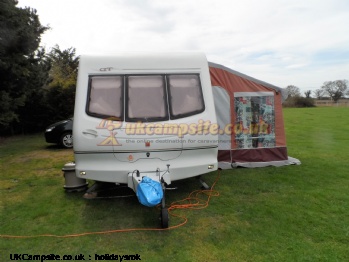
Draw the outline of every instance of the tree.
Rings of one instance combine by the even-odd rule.
[[[308,90],[304,92],[305,97],[307,98],[311,98],[311,90]]]
[[[331,98],[334,102],[337,102],[340,98],[344,97],[348,88],[348,80],[338,80],[334,81],[330,81],[324,82],[323,86],[321,87]]]
[[[26,92],[26,100],[24,105],[18,108],[18,117],[19,121],[13,126],[17,126],[17,131],[24,133],[41,131],[48,124],[47,119],[49,118],[48,111],[48,106],[45,99],[46,91],[44,88],[47,84],[48,78],[48,73],[50,68],[50,64],[46,56],[45,50],[42,48],[40,48],[27,58],[32,65],[30,77],[29,75],[28,80],[28,89]]]
[[[301,96],[300,89],[297,87],[293,85],[290,85],[286,87],[286,91],[288,92],[288,97],[296,97]]]
[[[57,44],[56,46],[52,48],[48,55],[51,63],[50,78],[50,86],[60,86],[64,88],[69,87],[76,84],[77,78],[77,70],[79,61],[79,57],[76,56],[76,50],[72,47],[62,51]]]
[[[325,92],[323,89],[318,89],[312,92],[314,93],[314,94],[317,99],[319,100],[324,96]]]
[[[49,28],[41,25],[36,10],[28,7],[24,8],[16,8],[17,1],[13,0],[1,0],[0,3],[0,126],[1,130],[13,128],[13,124],[19,121],[20,117],[19,112],[20,108],[25,106],[35,89],[40,88],[45,84],[47,77],[44,71],[48,69],[46,64],[41,61],[43,49],[38,51],[41,35]]]
[[[284,101],[283,106],[286,107],[311,107],[315,106],[312,98],[310,98],[311,90],[307,91],[304,93],[306,97],[302,97],[299,88],[293,85],[290,85],[286,87],[287,93],[288,91],[288,96],[286,100]]]
[[[49,53],[48,55],[51,66],[50,75],[50,82],[47,88],[46,99],[46,103],[48,107],[48,112],[52,119],[57,120],[61,120],[72,116],[74,109],[75,94],[77,77],[77,70],[79,61],[79,57],[75,53],[75,48],[69,48],[65,50],[61,50],[57,44]],[[60,100],[60,103],[55,102]]]

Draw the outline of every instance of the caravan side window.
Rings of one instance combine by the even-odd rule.
[[[192,115],[200,113],[204,111],[204,105],[203,98],[199,76],[195,74],[189,74],[185,75],[168,75],[169,98],[170,104],[171,118],[174,119]]]
[[[126,111],[126,117],[127,121],[159,121],[168,119],[167,106],[167,98],[165,86],[164,76],[160,75],[141,75],[137,76],[127,76],[126,79],[127,92]]]
[[[86,110],[89,115],[100,117],[114,117],[122,120],[123,112],[123,94],[123,80],[122,76],[90,76],[89,96],[89,100],[87,104],[87,110]]]

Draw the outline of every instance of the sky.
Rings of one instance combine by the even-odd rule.
[[[108,54],[137,51],[151,52],[156,51],[166,52],[179,51],[200,51],[205,53],[209,61],[218,63],[247,75],[280,87],[295,85],[302,91],[319,89],[325,81],[344,79],[349,80],[349,0],[177,0],[24,0],[19,0],[18,7],[28,6],[37,10],[41,24],[51,28],[42,35],[41,44],[48,52],[54,45],[59,45],[60,49],[76,48],[76,54]]]

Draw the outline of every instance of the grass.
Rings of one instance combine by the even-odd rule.
[[[254,169],[243,169],[223,170],[215,189],[220,193],[220,197],[212,197],[208,208],[199,210],[175,210],[176,214],[185,215],[188,219],[188,223],[181,227],[167,231],[139,231],[67,238],[39,237],[21,239],[13,238],[0,238],[0,261],[10,261],[10,255],[15,253],[72,255],[83,254],[86,260],[94,260],[96,254],[140,254],[142,261],[349,261],[349,255],[349,196],[348,191],[349,179],[348,175],[349,165],[348,159],[349,145],[349,108],[310,108],[306,109],[284,109],[284,113],[289,155],[301,159],[301,166],[273,167]],[[135,197],[112,199],[86,200],[81,197],[83,193],[65,193],[63,189],[64,181],[61,169],[65,163],[73,160],[73,151],[46,145],[41,135],[21,136],[2,141],[0,145],[1,199],[0,235],[29,235],[52,234],[61,235],[118,229],[158,227],[157,219],[158,209],[141,206]],[[180,200],[190,192],[198,188],[198,183],[194,178],[177,182],[178,190],[167,192],[168,201]],[[212,173],[204,176],[208,183],[213,183],[217,173]],[[171,216],[170,225],[182,223],[182,219]]]

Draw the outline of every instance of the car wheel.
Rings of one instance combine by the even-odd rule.
[[[63,147],[68,148],[72,148],[73,146],[73,136],[71,132],[67,132],[65,133],[61,136],[60,143]]]

